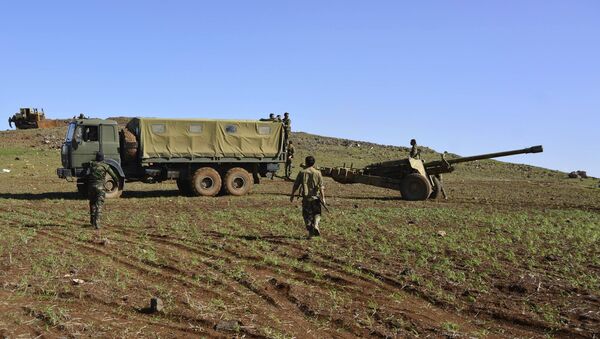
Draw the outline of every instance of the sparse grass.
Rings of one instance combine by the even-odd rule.
[[[48,331],[78,314],[102,335],[121,336],[131,335],[129,326],[98,321],[89,309],[125,320],[141,329],[141,335],[162,331],[130,310],[145,307],[150,296],[159,295],[166,305],[163,321],[176,330],[179,325],[209,331],[220,319],[239,319],[243,325],[240,331],[272,337],[302,337],[307,325],[315,336],[349,335],[366,336],[376,332],[391,336],[412,336],[431,326],[451,333],[467,330],[461,322],[421,323],[405,306],[432,301],[444,312],[459,309],[458,319],[475,314],[490,321],[474,332],[474,336],[503,335],[506,330],[484,314],[491,306],[518,319],[531,319],[546,324],[549,332],[581,325],[590,334],[593,327],[576,320],[597,305],[581,296],[599,294],[600,194],[585,182],[560,180],[554,172],[493,162],[482,162],[461,168],[446,178],[452,198],[446,202],[408,202],[393,200],[397,192],[364,186],[343,186],[327,181],[331,213],[325,213],[322,222],[323,237],[306,241],[298,202],[288,203],[289,184],[275,180],[255,187],[255,193],[247,197],[190,198],[173,195],[174,183],[126,185],[138,195],[108,202],[105,207],[105,228],[102,232],[111,242],[107,245],[98,244],[93,231],[87,227],[87,202],[68,195],[75,186],[55,178],[54,168],[59,166],[58,152],[0,145],[0,160],[13,170],[0,176],[4,183],[0,192],[0,277],[4,285],[0,292],[29,300],[46,320]],[[363,149],[314,144],[314,152],[330,166],[355,157],[357,166],[376,160],[395,157],[395,148]],[[71,283],[73,276],[87,281],[81,285]],[[507,179],[514,174],[511,180],[490,180],[484,176]],[[282,285],[270,284],[272,278]]]

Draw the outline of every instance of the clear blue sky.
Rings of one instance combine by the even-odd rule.
[[[505,158],[511,160],[567,171],[581,169],[600,177],[600,1],[201,1],[77,1],[3,1],[0,7],[0,113],[0,129],[8,128],[6,119],[20,107],[43,107],[50,117],[65,118],[82,112],[94,116],[135,116],[234,118],[259,118],[271,112],[292,112],[293,129],[318,134],[406,146],[413,136],[423,145],[464,155],[544,144],[545,153]]]

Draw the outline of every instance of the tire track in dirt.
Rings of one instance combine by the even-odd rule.
[[[153,263],[146,261],[140,261],[144,264],[160,271],[167,271],[172,273],[169,275],[164,275],[165,278],[173,278],[186,286],[189,281],[178,276],[185,276],[190,275],[188,271],[183,271],[175,267],[169,265]],[[136,270],[141,273],[151,273],[162,274],[150,270],[144,269],[142,266],[133,264],[129,261],[136,262],[128,257],[119,257],[115,255],[91,246],[83,246],[88,250],[92,250],[109,257],[113,260],[123,265]],[[277,306],[270,296],[266,295],[252,285],[248,281],[237,279],[233,279],[245,288],[256,294],[267,302],[273,306]],[[128,236],[139,236],[141,235],[130,231],[123,230],[117,227],[110,227],[110,231]],[[202,261],[206,266],[223,275],[230,276],[225,270],[212,263]],[[218,257],[205,251],[195,250],[194,252],[199,255],[216,259],[226,259],[232,262],[228,257]],[[136,246],[136,242],[126,239],[119,239],[119,240]],[[56,225],[67,227],[62,221]],[[70,242],[70,244],[82,247],[83,245]],[[60,239],[67,241],[66,234]],[[46,236],[51,236],[50,233],[43,232]],[[213,282],[206,279],[205,282]],[[231,288],[234,292],[236,288]],[[206,292],[211,290],[203,290]],[[197,278],[201,279],[198,275]],[[47,217],[47,219],[52,219]]]
[[[331,256],[312,253],[304,260],[313,262],[319,267],[329,269],[346,278],[331,276],[327,277],[332,281],[337,282],[341,280],[346,284],[357,286],[356,290],[370,290],[387,286],[386,291],[393,292],[401,292],[406,295],[413,296],[409,301],[411,307],[398,307],[397,310],[406,317],[426,328],[432,323],[439,324],[439,319],[450,319],[461,324],[469,324],[476,327],[470,320],[461,315],[449,312],[445,309],[452,306],[382,273],[368,268],[364,265],[352,264]],[[515,330],[515,322],[519,324],[520,331],[525,335],[531,335],[532,330],[535,335],[547,333],[553,329],[539,322],[520,319],[506,319],[507,315],[502,315],[497,312],[477,310],[469,313],[477,316],[483,313],[496,322],[500,321],[503,326]],[[306,249],[296,244],[284,241],[265,238],[260,239],[280,245],[288,246],[306,255]],[[379,281],[380,285],[371,280],[361,275],[348,272],[344,267],[351,267]],[[358,293],[358,300],[367,301],[367,298]],[[211,232],[212,236],[223,237],[225,236]],[[296,267],[288,267],[289,270],[297,271]],[[283,253],[289,254],[289,250]],[[463,325],[462,328],[468,327]]]
[[[131,263],[126,260],[115,255],[110,254],[103,250],[90,246],[75,243],[62,236],[55,235],[55,234],[42,229],[38,229],[38,233],[43,235],[50,239],[55,239],[71,246],[108,257],[115,262],[127,268],[132,269],[148,276],[158,275],[158,278],[163,280],[154,280],[158,282],[164,282],[165,277],[166,278],[180,282],[184,286],[193,285],[193,287],[202,289],[202,293],[211,294],[216,297],[223,298],[224,296],[207,289],[205,289],[201,286],[173,274],[166,274],[151,270],[142,266]],[[166,314],[162,313],[161,317],[178,322],[180,323],[183,318],[187,323],[192,322],[207,325],[205,324],[210,324],[209,328],[213,328],[217,324],[213,324],[203,319],[199,319],[195,317],[180,315]],[[241,332],[248,335],[248,336],[260,338],[264,336],[244,330]],[[134,308],[129,309],[130,313],[138,313],[140,312]],[[185,304],[182,298],[179,303]],[[160,264],[157,268],[161,268]],[[151,267],[155,267],[153,264]]]
[[[304,318],[316,318],[322,320],[327,320],[327,318],[322,316],[320,317],[314,314],[306,311],[306,306],[296,301],[291,301],[290,298],[280,298],[279,295],[274,295],[260,289],[256,286],[248,279],[231,277],[231,275],[220,267],[214,264],[204,262],[204,264],[221,273],[225,276],[250,290],[259,296],[270,305],[277,308],[277,313],[282,321],[292,322],[299,325],[304,328],[310,328],[315,326],[309,322]],[[207,255],[217,259],[225,260],[232,262],[231,257],[222,256],[218,256],[188,245],[180,243],[172,238],[162,235],[157,235],[149,234],[147,235],[167,246],[173,247],[180,250],[199,255]],[[245,257],[236,252],[234,256],[237,259],[245,260],[248,263],[253,263],[261,259],[253,256]],[[281,311],[290,311],[297,307],[299,316],[294,317],[293,314]],[[253,274],[246,267],[245,272],[252,278]],[[347,330],[347,327],[338,327],[339,330]],[[285,304],[292,304],[292,307]]]
[[[61,221],[57,222],[52,214],[51,217],[45,217],[49,220],[54,222],[63,229],[52,230],[53,232],[43,229],[37,229],[39,234],[51,239],[74,246],[89,252],[93,252],[107,257],[125,267],[146,275],[152,275],[157,274],[161,277],[174,279],[180,282],[185,286],[187,281],[173,274],[186,275],[189,273],[174,267],[151,263],[143,261],[142,263],[156,269],[169,271],[172,274],[164,274],[130,262],[129,257],[123,257],[112,254],[95,247],[77,243],[70,240],[69,235],[64,233],[69,225]],[[254,293],[265,302],[273,307],[280,309],[281,307],[270,294],[265,293],[246,279],[235,279],[224,269],[213,263],[202,261],[203,264],[217,272],[228,279],[233,281]],[[217,256],[212,253],[169,241],[160,236],[144,234],[164,244],[180,250],[184,250],[198,255],[215,259],[223,259],[232,262],[231,258],[224,256]],[[133,232],[113,227],[110,227],[111,231],[120,234],[128,236],[140,236],[140,234]],[[305,323],[304,326],[308,328],[315,327],[305,321],[303,312],[301,319],[294,317],[285,320],[291,321],[295,323]],[[135,242],[128,239],[118,239],[131,244],[136,244]],[[229,286],[231,290],[236,291],[235,287]],[[263,310],[262,311],[271,312],[274,310]]]
[[[374,271],[361,265],[350,264],[330,256],[311,253],[312,257],[309,260],[319,267],[325,267],[346,278],[342,278],[328,275],[327,279],[331,280],[335,285],[344,284],[348,287],[356,290],[363,289],[382,288],[382,286],[363,276],[348,272],[344,267],[351,267],[372,277],[388,286],[387,290],[396,292],[400,291],[414,295],[426,301],[424,305],[411,300],[411,307],[398,309],[408,318],[417,322],[420,326],[427,327],[432,323],[439,324],[439,319],[447,319],[450,314],[438,307],[448,306],[413,288],[409,288],[400,282],[380,272]],[[227,245],[200,244],[226,253],[230,256],[218,256],[210,252],[179,243],[187,240],[147,233],[142,236],[147,236],[165,246],[172,247],[216,260],[224,260],[231,263],[233,258],[255,264],[261,261],[260,257],[244,255],[236,249],[227,248]],[[254,293],[268,304],[274,307],[281,307],[281,299],[260,290],[244,279],[234,279],[222,268],[214,264],[203,261],[203,264]],[[287,301],[295,306],[306,317],[318,317],[306,304],[293,297],[284,296]],[[168,271],[170,276],[177,275],[189,275],[185,272],[175,267],[143,262],[143,263],[160,271]],[[306,250],[297,244],[277,239],[261,238],[263,240],[291,248],[305,254]],[[296,268],[287,266],[288,270],[296,273],[291,279],[302,280],[311,279],[308,272],[301,271]],[[498,322],[508,323],[509,327],[514,329],[514,320],[504,319],[494,312],[483,312]],[[130,237],[140,237],[142,234],[112,226],[109,230]],[[140,270],[140,266],[133,265],[125,260],[120,259],[120,263],[143,274],[149,274],[152,270]],[[534,327],[528,330],[544,331],[548,331],[548,327],[540,327],[540,323],[524,322],[521,326]],[[432,313],[431,307],[428,303],[436,305],[437,312],[442,312],[432,317],[426,316],[421,311],[415,312],[415,310],[426,310],[428,314]],[[209,230],[208,235],[217,238],[224,238],[224,235]],[[469,322],[452,313],[455,319],[460,319],[459,323],[464,324]],[[349,325],[337,323],[339,329],[348,330]],[[106,251],[97,251],[97,253],[111,257]],[[64,227],[70,226],[61,221],[56,225]],[[186,286],[187,280],[178,278],[179,282]],[[312,279],[312,283],[322,284],[324,282]],[[126,239],[130,244],[136,244],[132,240]],[[112,255],[112,259],[118,261],[116,257]],[[247,241],[252,239],[242,236]],[[271,269],[271,274],[276,275]],[[234,286],[229,288],[235,290]],[[37,217],[29,215],[33,218]]]
[[[369,299],[367,296],[361,296],[361,291],[372,290],[379,288],[383,288],[383,285],[361,276],[350,275],[342,268],[331,265],[323,261],[317,260],[312,260],[321,267],[327,267],[345,278],[328,274],[323,276],[331,281],[332,286],[341,287],[357,291],[355,299],[362,302],[367,303]],[[411,300],[411,308],[404,307],[397,310],[402,312],[393,312],[397,315],[421,325],[425,328],[434,328],[431,323],[439,324],[439,319],[446,319],[451,318],[446,312],[439,310],[440,314],[428,316],[431,311],[431,304],[425,304],[421,301]],[[308,303],[304,302],[293,296],[288,291],[283,294],[283,298],[296,307],[299,312],[310,318],[316,318],[322,320],[330,320],[328,316],[319,314],[310,307]],[[351,329],[352,334],[358,336],[370,335],[370,332],[363,333],[355,326],[343,322],[343,320],[339,319],[332,322],[338,329],[348,331]],[[323,281],[317,281],[307,276],[311,273],[298,270],[297,268],[286,265],[285,269],[302,274],[292,276],[293,279],[301,281],[309,279],[316,285],[323,285]],[[251,263],[260,259],[252,256],[247,257],[236,251],[223,247],[218,248],[224,250],[236,258],[246,260]],[[172,245],[174,244],[179,248],[188,251],[195,252],[195,248],[179,243],[175,243],[164,239],[165,237],[161,236],[162,240],[168,242]],[[260,267],[265,270],[268,270],[271,276],[277,276],[282,274],[268,269],[267,267]],[[385,291],[392,292],[398,292],[398,288],[388,289]],[[414,314],[415,309],[421,310],[418,314]],[[271,295],[272,299],[282,300],[281,299]],[[459,323],[464,324],[466,320],[463,320]],[[453,319],[459,318],[453,315]]]

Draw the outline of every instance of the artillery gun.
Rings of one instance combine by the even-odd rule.
[[[433,199],[439,196],[441,189],[440,174],[453,172],[455,164],[480,160],[520,154],[543,152],[543,147],[539,145],[528,148],[473,156],[448,159],[443,155],[441,160],[426,162],[420,159],[408,158],[371,164],[361,169],[342,167],[320,167],[323,176],[330,177],[337,182],[344,184],[358,183],[397,190],[401,192],[402,198],[406,200],[425,200],[429,198]]]

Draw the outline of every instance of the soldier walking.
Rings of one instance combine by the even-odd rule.
[[[90,223],[94,228],[99,229],[100,225],[99,221],[102,213],[102,209],[105,199],[105,188],[104,186],[107,174],[111,176],[115,182],[119,183],[119,178],[108,164],[104,160],[104,154],[101,152],[96,152],[96,160],[89,163],[89,169],[87,181],[88,183],[88,191],[90,214]]]
[[[313,236],[320,236],[319,224],[321,216],[321,205],[325,204],[324,189],[322,177],[321,173],[318,169],[314,168],[315,159],[312,155],[305,158],[305,167],[296,177],[290,197],[290,201],[293,201],[296,190],[300,189],[300,194],[302,197],[302,212],[309,239]]]
[[[409,156],[412,158],[419,159],[420,159],[420,151],[418,148],[417,143],[415,139],[411,139],[410,143],[412,147],[411,148]]]
[[[293,142],[290,140],[288,144],[287,151],[287,156],[285,166],[285,175],[287,179],[290,179],[292,167],[292,163],[294,156],[295,148],[294,150]]]

